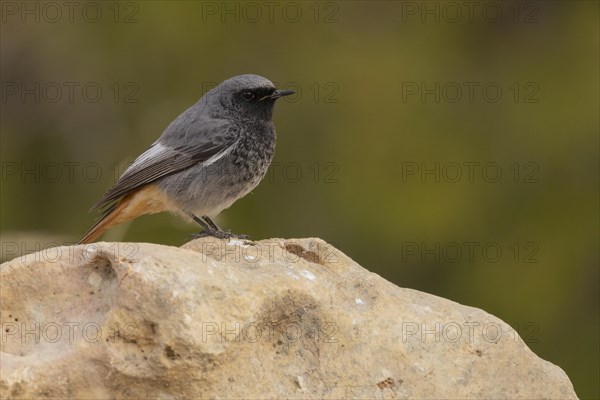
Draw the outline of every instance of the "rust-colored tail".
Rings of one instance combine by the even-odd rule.
[[[157,187],[153,185],[147,185],[147,186],[126,195],[104,211],[103,215],[88,231],[79,242],[79,244],[85,244],[93,241],[112,226],[129,221],[145,214],[151,214],[161,212],[170,209],[174,209],[163,193],[159,191]]]
[[[92,242],[111,227],[120,223],[127,221],[137,217],[133,215],[126,219],[127,215],[123,211],[126,207],[128,202],[124,199],[122,199],[105,211],[101,217],[85,234],[79,242],[79,244],[84,244]]]

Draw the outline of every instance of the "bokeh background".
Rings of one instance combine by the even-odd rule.
[[[279,138],[274,163],[269,175],[255,191],[218,217],[221,225],[256,239],[276,237],[320,237],[330,242],[365,267],[400,286],[424,291],[491,312],[513,326],[535,353],[565,369],[581,398],[599,398],[599,3],[594,1],[520,2],[385,2],[215,2],[163,1],[78,3],[70,9],[61,2],[3,2],[1,31],[1,226],[3,259],[79,239],[96,218],[87,211],[132,160],[160,135],[169,122],[218,82],[241,73],[258,73],[299,94],[279,101],[274,114]],[[179,245],[198,229],[169,215],[147,216],[109,232],[103,240],[141,241]]]

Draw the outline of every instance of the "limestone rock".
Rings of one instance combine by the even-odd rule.
[[[194,398],[295,399],[512,398],[577,398],[569,379],[560,368],[537,357],[507,324],[484,311],[427,294],[399,287],[366,270],[338,250],[319,239],[246,241],[206,238],[193,241],[180,248],[152,244],[110,243],[63,247],[14,259],[1,265],[1,398],[150,398],[173,399]]]

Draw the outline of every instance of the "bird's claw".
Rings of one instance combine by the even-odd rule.
[[[207,237],[211,236],[220,239],[229,239],[233,238],[238,239],[248,239],[250,236],[243,234],[234,234],[230,231],[216,230],[204,230],[198,233],[190,235],[190,237],[195,239],[198,238]]]

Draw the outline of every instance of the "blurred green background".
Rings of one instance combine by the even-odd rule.
[[[121,171],[156,139],[168,123],[217,83],[236,74],[257,73],[299,94],[277,102],[275,116],[279,142],[271,172],[256,190],[219,216],[220,225],[256,239],[276,237],[321,237],[366,267],[398,285],[424,291],[488,311],[512,325],[535,353],[565,369],[581,398],[599,398],[599,7],[596,1],[520,2],[414,2],[220,2],[164,1],[80,3],[70,10],[61,2],[6,2],[2,3],[1,42],[1,226],[3,259],[56,244],[76,242],[95,220],[87,209],[112,185]],[[197,228],[169,215],[147,216],[109,232],[102,240],[141,241],[181,245]]]

